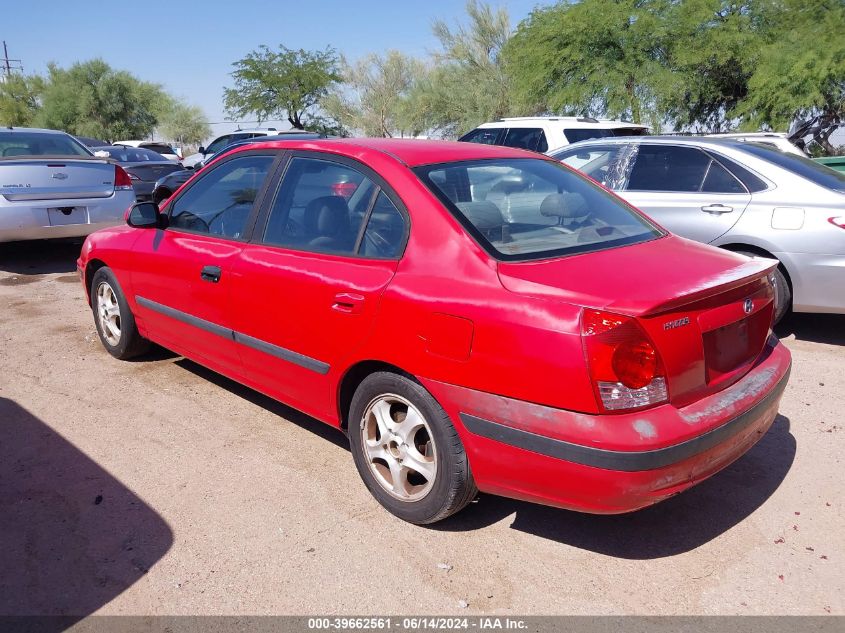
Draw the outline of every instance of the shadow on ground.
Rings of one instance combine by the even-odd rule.
[[[0,616],[67,616],[63,618],[41,621],[39,631],[62,631],[75,621],[101,608],[140,579],[172,547],[173,535],[165,520],[125,486],[46,424],[11,400],[0,397],[0,571]]]
[[[14,242],[0,244],[0,272],[6,272],[24,276],[28,276],[55,273],[70,273],[76,271],[76,261],[79,256],[81,247],[81,240],[41,240],[37,241]]]
[[[776,334],[782,339],[793,334],[797,340],[807,341],[835,345],[845,345],[845,315],[825,314],[793,313],[784,318],[775,329]]]
[[[649,508],[625,515],[602,516],[577,513],[486,495],[457,515],[432,527],[450,531],[476,530],[514,515],[511,528],[561,543],[602,554],[627,559],[653,559],[671,556],[692,550],[719,536],[746,518],[759,507],[777,490],[793,463],[796,451],[795,437],[789,433],[790,421],[779,414],[769,432],[745,455],[723,471],[681,494]]]
[[[347,438],[339,430],[267,396],[202,366],[188,359],[180,358],[175,364],[216,385],[278,416],[299,426],[344,449],[349,451],[349,444]]]

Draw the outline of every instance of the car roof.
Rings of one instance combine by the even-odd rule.
[[[559,151],[567,151],[581,147],[597,145],[620,144],[639,143],[689,145],[699,145],[715,147],[722,147],[743,148],[747,143],[734,138],[672,135],[662,136],[610,137],[590,139],[552,149],[549,154]]]
[[[549,123],[560,123],[570,128],[601,129],[629,128],[636,129],[648,129],[648,126],[638,124],[626,121],[602,119],[596,119],[588,117],[545,116],[547,117],[507,117],[495,122],[489,122],[481,124],[476,129],[512,127],[516,128],[533,127]]]
[[[39,133],[71,136],[69,134],[63,131],[51,129],[26,127],[6,126],[0,127],[0,131],[7,133]]]
[[[233,152],[260,149],[303,149],[328,152],[354,157],[366,160],[369,155],[387,155],[409,167],[430,164],[468,160],[520,158],[548,159],[544,155],[529,151],[501,146],[449,141],[414,139],[375,138],[349,138],[345,139],[328,139],[264,141],[248,144],[232,149]]]

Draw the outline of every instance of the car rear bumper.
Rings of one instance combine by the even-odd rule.
[[[106,198],[84,199],[70,199],[29,202],[25,204],[0,202],[0,243],[23,240],[83,237],[97,230],[121,224],[126,210],[135,200],[134,191],[124,190],[118,191]],[[68,207],[75,210],[66,216],[50,210]]]
[[[845,255],[826,254],[786,253],[775,252],[774,256],[784,263],[792,278],[793,300],[793,310],[800,312],[816,312],[845,314]]]
[[[478,488],[482,491],[575,510],[597,513],[623,513],[644,507],[676,494],[726,467],[753,446],[772,425],[790,372],[790,353],[773,337],[753,369],[742,380],[719,392],[680,409],[669,404],[631,414],[611,415],[586,415],[514,400],[430,380],[422,381],[450,415],[464,443]],[[616,443],[596,442],[596,438],[614,436],[621,438]]]

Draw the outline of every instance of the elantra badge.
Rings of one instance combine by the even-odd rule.
[[[674,329],[688,324],[691,322],[688,316],[664,323],[663,325],[663,329],[666,330]]]
[[[748,314],[752,313],[753,307],[753,301],[751,298],[747,298],[744,302],[743,308],[745,313]]]

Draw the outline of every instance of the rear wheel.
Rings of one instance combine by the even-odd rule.
[[[477,493],[466,454],[457,432],[443,409],[421,385],[403,376],[386,372],[377,372],[364,379],[353,396],[349,416],[349,437],[356,466],[369,491],[386,509],[401,519],[418,524],[427,524],[441,520],[460,510],[472,500]]]
[[[140,335],[121,288],[110,268],[102,266],[94,275],[91,286],[91,304],[99,337],[103,345],[110,354],[119,359],[127,359],[142,354],[149,349],[150,343]]]
[[[780,265],[774,270],[775,284],[775,298],[774,325],[782,320],[790,310],[792,301],[792,294],[787,280]],[[760,256],[756,253],[743,251],[735,251],[741,254],[754,258]]]
[[[172,192],[165,188],[155,190],[153,198],[153,202],[159,205],[172,196]]]

